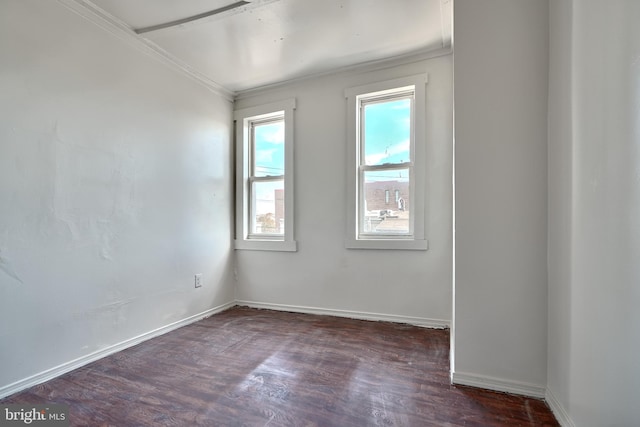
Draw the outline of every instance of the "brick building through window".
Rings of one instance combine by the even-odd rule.
[[[395,181],[372,181],[365,183],[365,198],[367,211],[379,211],[386,210],[397,211],[401,210],[410,211],[410,195],[409,182]]]

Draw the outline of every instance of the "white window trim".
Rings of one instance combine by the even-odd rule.
[[[426,169],[427,165],[426,152],[426,86],[428,79],[427,73],[349,88],[344,91],[347,99],[348,120],[347,133],[347,213],[345,247],[349,249],[382,249],[405,250],[428,250],[425,228],[426,218],[425,206],[426,194]],[[389,235],[358,237],[358,205],[359,201],[358,178],[359,170],[358,157],[359,143],[358,139],[359,111],[359,103],[358,96],[400,88],[414,85],[415,91],[413,130],[413,147],[416,158],[411,160],[415,164],[411,184],[413,197],[412,201],[413,231],[412,236],[397,236]]]
[[[297,252],[297,243],[294,239],[294,111],[296,107],[296,102],[294,98],[281,101],[234,111],[234,119],[236,124],[236,226],[235,249],[248,250],[281,251]],[[278,113],[284,113],[285,133],[285,170],[284,177],[285,199],[285,226],[284,235],[250,236],[249,220],[250,202],[249,198],[250,148],[249,125],[251,121],[272,116]]]

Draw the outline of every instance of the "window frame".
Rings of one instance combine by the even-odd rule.
[[[426,86],[428,79],[427,73],[411,76],[353,87],[345,90],[345,97],[347,101],[347,176],[348,180],[347,195],[347,213],[345,247],[351,249],[381,249],[428,250],[425,227],[426,175]],[[379,234],[365,233],[359,230],[362,211],[364,203],[364,171],[370,169],[363,160],[364,145],[362,139],[362,120],[361,113],[364,103],[371,100],[408,92],[410,89],[413,93],[411,116],[411,125],[409,179],[411,207],[411,218],[409,234]],[[381,165],[376,169],[397,168],[401,164]]]
[[[297,106],[294,98],[249,108],[239,109],[234,111],[236,149],[236,224],[234,245],[235,249],[248,250],[287,251],[297,251],[297,243],[294,238],[294,111]],[[253,141],[252,125],[280,118],[284,118],[284,142],[285,146],[284,175],[261,177],[255,176],[254,169],[255,165],[253,161],[255,147]],[[254,210],[252,192],[252,185],[257,182],[278,181],[282,179],[284,183],[284,234],[257,234],[252,232],[252,221],[251,216]]]
[[[284,111],[279,111],[273,113],[247,118],[248,148],[249,157],[248,166],[248,181],[247,185],[248,209],[248,213],[247,217],[248,221],[247,239],[252,240],[283,240],[285,231],[281,233],[256,233],[253,231],[256,226],[255,222],[256,200],[254,188],[254,184],[263,183],[270,183],[282,181],[284,186],[285,173],[278,175],[259,175],[256,170],[256,152],[255,129],[259,126],[281,122],[286,126]],[[285,210],[285,228],[286,226],[286,208]],[[286,140],[285,143],[285,157],[286,155]]]

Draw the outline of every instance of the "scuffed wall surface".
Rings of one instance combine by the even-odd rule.
[[[55,2],[28,0],[7,0],[0,3],[0,251],[0,388],[23,378],[233,300],[232,254],[230,248],[230,144],[231,104],[112,36]],[[202,272],[205,286],[194,290],[193,274]]]

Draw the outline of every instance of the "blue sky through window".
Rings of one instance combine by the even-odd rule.
[[[285,157],[284,144],[284,120],[256,125],[254,129],[254,153],[255,157],[254,162],[255,167],[254,174],[259,177],[284,175],[284,161]]]
[[[364,156],[366,165],[377,165],[410,162],[410,129],[411,107],[410,99],[406,98],[382,102],[367,103],[364,107]]]
[[[284,120],[256,124],[254,128],[254,176],[259,177],[276,176],[280,176],[284,175],[285,150],[284,137]],[[254,200],[255,215],[263,215],[269,213],[275,215],[276,209],[276,190],[284,188],[284,181],[282,180],[255,183],[252,189]]]

